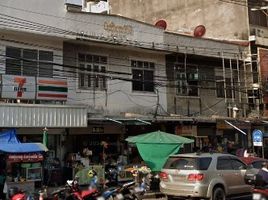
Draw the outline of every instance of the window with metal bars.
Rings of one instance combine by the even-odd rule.
[[[48,77],[52,78],[53,76],[53,52],[51,51],[46,51],[34,49],[26,49],[14,47],[7,46],[6,49],[6,74],[12,75],[33,76],[44,77]]]
[[[106,90],[107,86],[106,70],[107,66],[107,57],[98,55],[87,54],[79,53],[78,56],[78,65],[79,67],[78,72],[79,82],[79,87],[80,89],[91,90]]]
[[[133,91],[137,91],[154,92],[154,73],[155,65],[153,62],[141,61],[135,60],[131,60],[132,74],[133,75],[132,88]]]
[[[196,66],[188,66],[186,67],[182,65],[179,64],[175,66],[175,76],[177,92],[177,95],[186,96],[198,96],[199,94],[199,80],[198,67]]]

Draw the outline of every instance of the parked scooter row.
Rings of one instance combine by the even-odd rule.
[[[49,194],[48,195],[46,189],[43,191],[41,191],[37,194],[28,194],[22,191],[19,191],[15,188],[9,192],[9,198],[12,200],[32,200],[36,199],[49,200],[57,200],[61,199],[68,200],[121,200],[140,200],[145,193],[149,189],[150,181],[150,171],[143,167],[143,168],[134,167],[130,169],[136,181],[130,181],[123,184],[119,184],[117,180],[118,172],[116,168],[109,168],[106,172],[108,182],[103,185],[98,182],[98,178],[97,173],[93,170],[89,171],[88,175],[92,176],[88,187],[82,190],[78,182],[78,177],[75,177],[74,180],[68,180],[65,186],[56,190]]]

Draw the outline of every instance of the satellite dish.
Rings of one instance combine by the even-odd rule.
[[[167,24],[165,20],[161,19],[162,20],[158,20],[155,24],[156,27],[166,30],[167,26]]]
[[[204,25],[198,25],[194,30],[194,36],[197,37],[201,37],[205,35],[206,31],[206,29]]]

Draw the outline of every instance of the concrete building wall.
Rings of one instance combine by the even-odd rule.
[[[192,34],[195,27],[199,25],[204,25],[206,28],[206,33],[205,37],[231,39],[248,39],[248,22],[247,7],[230,3],[212,0],[171,0],[167,1],[157,0],[110,0],[111,10],[111,14],[117,14],[152,24],[155,24],[157,20],[162,19],[166,20],[167,24],[167,31],[182,32]]]
[[[14,23],[10,23],[8,27],[12,29],[29,32],[36,32],[44,34],[76,39],[78,34],[96,38],[107,37],[111,39],[114,37],[119,40],[138,41],[142,41],[146,43],[156,42],[163,43],[163,31],[148,24],[138,23],[134,20],[125,18],[118,16],[98,14],[82,12],[67,12],[64,1],[46,0],[34,1],[36,0],[28,0],[26,3],[19,0],[12,0],[10,1],[1,1],[0,12],[1,13],[0,18],[4,15],[14,17],[11,19],[18,21],[16,25]],[[38,28],[34,28],[36,24],[32,25],[29,29],[29,22],[21,22],[19,19],[27,20],[33,22],[39,23]],[[0,25],[0,28],[6,28],[6,25]]]
[[[55,47],[57,54],[56,58],[60,58],[59,65],[53,66],[56,68],[62,65],[62,56],[65,57],[63,64],[73,66],[73,72],[67,73],[63,73],[63,65],[58,71],[62,72],[59,76],[68,78],[68,97],[67,104],[74,104],[87,105],[91,108],[97,109],[106,113],[134,112],[143,114],[146,113],[153,113],[157,103],[157,95],[153,92],[146,93],[142,92],[132,92],[132,82],[115,79],[108,80],[108,88],[107,92],[95,91],[86,90],[88,91],[78,89],[78,76],[75,74],[77,65],[76,60],[79,51],[89,52],[108,56],[108,70],[118,72],[125,72],[131,75],[125,75],[128,80],[132,78],[131,72],[130,59],[134,58],[155,63],[155,76],[161,76],[165,77],[165,57],[163,53],[154,53],[137,48],[134,50],[126,48],[119,49],[116,45],[113,48],[107,45],[101,46],[101,44],[94,45],[91,43],[87,46],[82,44],[88,44],[90,39],[100,40],[104,43],[109,43],[118,41],[123,42],[128,46],[128,43],[141,43],[150,48],[153,42],[163,43],[164,39],[164,32],[156,27],[129,19],[117,16],[87,13],[77,12],[67,12],[64,1],[44,0],[38,1],[30,0],[26,2],[22,2],[18,0],[1,2],[0,11],[0,18],[5,16],[6,24],[0,24],[0,30],[8,30],[8,34],[14,30],[14,37],[12,34],[4,37],[19,40],[22,44],[15,44],[24,48],[31,46],[26,43],[32,43],[38,46],[50,46]],[[166,98],[165,87],[159,88],[160,104],[165,110],[166,106]],[[83,41],[75,42],[81,44],[77,46],[62,45],[63,41],[76,41],[80,39],[83,38]],[[16,25],[10,22],[16,20]],[[70,68],[66,69],[67,72]]]
[[[193,58],[190,54],[186,59],[186,63],[184,56],[181,55],[176,58],[176,62],[172,61],[172,57],[168,56],[167,59],[167,76],[169,80],[175,80],[174,82],[170,82],[171,86],[167,87],[167,98],[168,112],[184,116],[200,116],[204,117],[219,116],[228,116],[228,107],[232,108],[232,107],[236,106],[239,110],[239,117],[244,115],[245,104],[244,79],[243,80],[244,74],[242,69],[239,73],[239,80],[238,77],[237,68],[236,63],[232,62],[232,73],[228,67],[230,60],[225,59],[226,64],[227,63],[225,71],[225,77],[228,78],[233,79],[233,87],[226,87],[233,92],[235,98],[223,98],[217,97],[216,82],[216,77],[223,77],[224,75],[222,67],[222,59],[216,59],[201,57],[197,57]],[[192,66],[197,66],[198,70],[198,96],[186,96],[178,94],[177,89],[177,81],[180,80],[176,75],[177,72],[175,66],[181,63],[181,65]],[[239,66],[240,70],[242,68]]]
[[[99,55],[104,55],[108,57],[108,67],[107,71],[126,73],[126,75],[118,74],[118,79],[114,78],[107,80],[107,91],[93,90],[86,90],[78,89],[78,79],[69,79],[68,85],[72,88],[69,93],[70,98],[68,103],[75,104],[83,104],[108,114],[118,114],[124,112],[128,112],[144,114],[154,113],[157,103],[157,94],[154,92],[140,92],[132,91],[132,82],[127,80],[121,80],[124,79],[132,79],[131,59],[153,62],[155,63],[155,73],[154,71],[155,81],[161,76],[165,80],[165,55],[162,53],[155,53],[139,49],[134,50],[114,47],[107,47],[99,45],[81,45],[70,43],[64,43],[64,53],[65,59],[64,63],[68,63],[69,65],[76,66],[76,59],[68,60],[68,58],[77,58],[78,53],[84,52]],[[159,87],[155,86],[159,89],[159,104],[166,110],[167,105],[166,98],[166,87]]]

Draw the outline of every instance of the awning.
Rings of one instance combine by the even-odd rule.
[[[48,151],[47,147],[46,147],[41,143],[27,143],[9,144],[4,144],[4,143],[0,145],[0,152],[11,153],[27,153],[40,152],[44,152]]]
[[[51,128],[49,127],[58,128],[83,127],[87,127],[87,108],[83,106],[69,105],[59,105],[37,104],[18,104],[4,103],[0,103],[0,127],[14,127],[12,128],[20,127],[18,128],[25,127],[25,128],[32,127],[37,128],[35,127],[44,128],[44,127]]]
[[[228,121],[226,120],[224,120],[226,123],[234,128],[245,135],[246,135],[248,134],[243,131],[244,130],[239,129],[239,128]]]
[[[95,122],[101,121],[102,122],[111,122],[123,125],[151,125],[152,122],[167,122],[171,121],[176,122],[193,122],[193,118],[185,117],[159,117],[155,118],[151,117],[134,117],[136,118],[128,117],[89,117],[88,119],[89,123],[90,121]]]
[[[151,125],[151,120],[147,119],[131,118],[115,118],[105,117],[102,117],[98,118],[88,118],[89,122],[92,121],[97,122],[95,121],[108,122],[116,123],[120,125]]]

